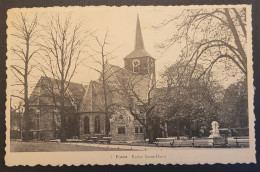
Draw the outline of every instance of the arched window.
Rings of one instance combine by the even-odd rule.
[[[90,132],[90,128],[89,125],[90,127],[89,122],[89,118],[87,115],[84,119],[84,132],[85,134],[89,134]]]
[[[133,67],[133,73],[138,73],[136,74],[140,73],[140,61],[137,59],[135,59],[135,61],[134,59],[132,63]]]
[[[100,133],[100,118],[101,117],[97,116],[95,118],[95,124],[94,122],[95,126],[94,124],[95,128],[95,133]]]

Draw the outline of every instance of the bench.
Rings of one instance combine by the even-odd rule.
[[[72,139],[66,139],[67,142],[83,142],[83,140],[79,139],[78,140],[78,136],[73,136]]]
[[[214,143],[213,138],[192,138],[193,142],[192,144],[194,144],[191,146],[196,147],[212,147],[214,144],[213,145],[213,141]]]
[[[112,137],[104,137],[98,141],[101,143],[106,143],[110,144],[110,143],[112,139]]]
[[[96,143],[98,141],[98,137],[86,137],[86,140],[85,141],[89,143]]]
[[[50,140],[50,142],[57,142],[57,143],[61,142],[60,139],[52,139],[54,140]]]
[[[171,146],[172,147],[174,142],[174,138],[156,138],[156,141],[154,143],[157,147],[166,145],[167,146]]]
[[[82,142],[84,140],[78,139],[66,139],[67,142]]]
[[[237,147],[242,146],[248,147],[249,145],[249,137],[237,137],[233,138],[237,141],[235,141]]]
[[[174,140],[173,146],[178,147],[192,147],[193,145],[193,140],[181,139],[183,140]]]

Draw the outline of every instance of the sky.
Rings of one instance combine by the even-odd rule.
[[[15,32],[11,26],[11,22],[16,22],[16,18],[15,15],[19,12],[26,12],[29,17],[31,17],[37,13],[38,15],[39,22],[44,23],[45,16],[51,13],[57,13],[64,14],[71,11],[74,22],[82,22],[83,29],[89,30],[102,39],[108,29],[109,33],[108,41],[111,43],[111,47],[118,48],[113,54],[114,58],[109,63],[123,67],[124,63],[123,58],[129,54],[134,49],[135,33],[137,17],[137,13],[139,16],[143,38],[146,51],[156,59],[156,73],[158,78],[160,73],[164,71],[165,67],[170,65],[177,61],[179,57],[182,45],[178,44],[175,45],[162,54],[160,49],[156,48],[156,45],[161,43],[177,31],[175,25],[170,25],[156,30],[153,26],[157,26],[164,21],[174,17],[182,11],[182,9],[188,7],[175,7],[171,6],[165,7],[156,6],[138,7],[133,6],[129,7],[125,6],[121,7],[91,6],[88,7],[60,7],[21,9],[12,9],[8,11],[8,18],[7,22],[8,28],[7,32],[8,36],[7,41],[7,46],[8,50],[14,45],[17,43],[15,41],[10,35]],[[98,73],[84,65],[78,67],[77,72],[72,79],[73,82],[81,83],[86,86],[91,80],[96,80],[98,77]],[[32,91],[38,79],[41,75],[38,71],[34,72],[35,77],[29,78],[30,86],[29,92]],[[10,51],[7,52],[8,60],[10,57],[10,64],[17,63],[11,59],[14,58]],[[99,66],[90,60],[86,64],[95,68]],[[82,54],[83,56],[87,56],[87,54]]]

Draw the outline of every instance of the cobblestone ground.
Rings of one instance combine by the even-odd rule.
[[[11,141],[10,146],[10,151],[13,152],[54,152],[73,151],[123,151],[128,150],[129,152],[129,149],[123,149],[104,147],[98,147],[90,146],[92,147],[87,146],[72,144],[55,143],[49,142],[21,142]]]

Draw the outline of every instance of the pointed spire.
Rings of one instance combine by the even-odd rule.
[[[139,15],[137,13],[137,18],[136,33],[135,48],[136,49],[144,49],[144,44],[142,35],[140,23],[139,19]]]

